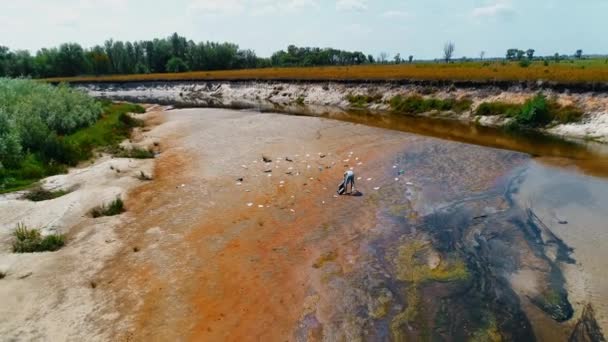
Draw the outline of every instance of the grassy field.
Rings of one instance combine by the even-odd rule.
[[[88,76],[65,78],[51,78],[45,80],[52,82],[101,82],[168,81],[191,80],[347,80],[441,80],[468,81],[531,81],[542,80],[563,83],[601,83],[608,82],[608,63],[603,59],[591,59],[589,60],[563,61],[559,63],[551,61],[546,65],[541,61],[536,61],[526,68],[515,62],[461,62],[449,64],[433,63],[421,63],[392,65],[369,65],[334,67],[316,67],[274,68],[216,71],[206,71],[179,73],[124,75],[100,76]]]

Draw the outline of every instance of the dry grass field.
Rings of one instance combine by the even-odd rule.
[[[448,64],[432,63],[421,63],[407,64],[311,67],[273,68],[215,71],[204,71],[176,73],[122,75],[96,76],[85,76],[65,78],[51,78],[45,80],[52,82],[116,82],[161,81],[216,80],[396,80],[439,80],[462,81],[535,81],[540,80],[561,83],[573,84],[578,83],[608,83],[608,64],[606,60],[600,59],[590,60],[551,62],[547,65],[538,61],[527,67],[522,67],[519,63],[489,62],[485,63],[475,62],[464,62]]]

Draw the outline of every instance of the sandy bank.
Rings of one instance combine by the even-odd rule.
[[[281,112],[297,114],[317,115],[329,112],[352,111],[352,106],[348,99],[348,95],[380,95],[382,99],[374,103],[366,104],[363,109],[379,113],[390,112],[388,102],[394,95],[419,95],[443,99],[450,98],[470,98],[473,102],[472,110],[461,114],[448,112],[442,113],[428,113],[424,115],[478,123],[487,126],[502,126],[508,122],[497,117],[478,117],[473,112],[482,102],[501,101],[512,103],[522,103],[540,91],[566,105],[574,104],[586,114],[580,123],[554,126],[544,131],[548,133],[569,138],[590,139],[608,143],[608,95],[604,92],[570,92],[567,88],[558,90],[541,86],[532,88],[514,84],[506,88],[494,86],[470,86],[428,85],[385,83],[278,82],[160,82],[83,84],[75,85],[96,96],[142,102],[153,101],[187,107],[207,107],[253,109],[264,111]]]
[[[100,334],[92,318],[103,319],[99,312],[104,306],[104,298],[98,295],[96,274],[103,266],[107,259],[118,251],[123,245],[113,230],[125,220],[123,216],[94,219],[87,214],[93,207],[110,202],[118,197],[126,198],[129,191],[143,182],[135,178],[142,173],[152,175],[154,160],[116,159],[104,155],[91,164],[70,170],[68,174],[50,177],[41,181],[42,187],[48,190],[65,190],[70,192],[66,195],[53,200],[41,202],[31,202],[20,198],[23,193],[14,193],[0,196],[0,271],[6,275],[0,282],[0,336],[7,340],[48,340],[59,341],[85,338],[89,340],[107,340],[107,336]],[[58,233],[67,235],[67,246],[55,253],[13,254],[11,249],[12,233],[19,222],[31,228],[40,228],[44,234]],[[158,140],[144,131],[135,133],[133,145],[146,147]],[[157,120],[161,107],[152,107],[146,114],[137,116],[150,121]]]

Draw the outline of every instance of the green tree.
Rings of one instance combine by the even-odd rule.
[[[181,58],[177,57],[173,57],[167,62],[166,69],[169,72],[176,73],[188,71],[188,67],[184,61]]]

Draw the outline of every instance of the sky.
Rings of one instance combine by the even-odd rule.
[[[456,46],[455,57],[478,57],[483,50],[487,56],[504,56],[508,48],[535,49],[537,55],[572,54],[579,48],[586,53],[608,54],[608,0],[341,0],[89,0],[0,0],[0,44],[14,49],[27,49],[33,52],[43,47],[53,47],[65,42],[76,42],[86,47],[101,44],[108,39],[133,41],[164,37],[176,32],[195,41],[227,41],[239,44],[241,48],[254,49],[259,56],[270,56],[274,51],[285,49],[288,45],[328,47],[359,51],[376,56],[382,51],[392,56],[399,52],[405,58],[411,54],[417,59],[440,59],[445,42],[452,41]]]

